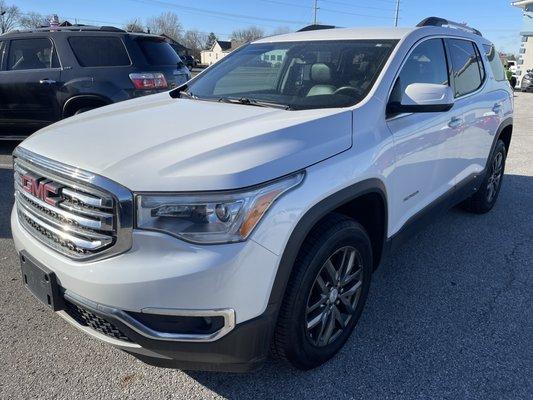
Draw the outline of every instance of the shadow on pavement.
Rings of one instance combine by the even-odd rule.
[[[354,333],[340,354],[318,369],[306,372],[298,371],[281,362],[269,361],[262,370],[245,375],[187,372],[195,380],[223,397],[232,399],[259,398],[428,398],[526,398],[532,394],[532,360],[533,278],[531,259],[533,252],[533,177],[506,175],[498,203],[489,214],[473,215],[454,208],[390,256],[374,274],[370,295],[365,311]]]

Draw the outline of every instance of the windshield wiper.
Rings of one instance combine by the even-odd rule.
[[[179,98],[184,97],[195,100],[200,99],[197,96],[190,92],[186,91],[179,91]]]
[[[258,100],[256,99],[244,97],[236,98],[222,97],[217,100],[221,102],[236,104],[251,105],[251,106],[266,107],[282,109],[287,110],[291,109],[290,105],[276,103]]]

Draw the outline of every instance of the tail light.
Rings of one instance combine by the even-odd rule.
[[[164,89],[168,87],[167,81],[162,73],[157,72],[155,73],[133,73],[129,74],[130,79],[134,85],[135,89],[141,90],[158,89]]]

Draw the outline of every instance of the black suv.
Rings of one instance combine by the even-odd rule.
[[[190,72],[169,44],[160,36],[138,33],[130,33],[111,27],[72,26],[54,29],[49,28],[26,31],[16,31],[0,36],[0,139],[22,139],[48,124],[79,113],[108,104],[170,89],[186,82],[190,77]]]

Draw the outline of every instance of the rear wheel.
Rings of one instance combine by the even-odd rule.
[[[355,221],[341,215],[331,214],[309,236],[304,243],[295,263],[294,268],[281,309],[273,344],[273,354],[289,360],[296,368],[309,369],[318,366],[330,359],[340,350],[351,334],[362,312],[368,293],[372,271],[372,252],[370,240],[363,227]]]
[[[506,148],[504,143],[502,140],[498,140],[488,164],[486,175],[480,188],[477,192],[463,203],[464,208],[469,211],[475,213],[485,213],[491,210],[496,202],[500,191],[505,168],[506,154]]]

